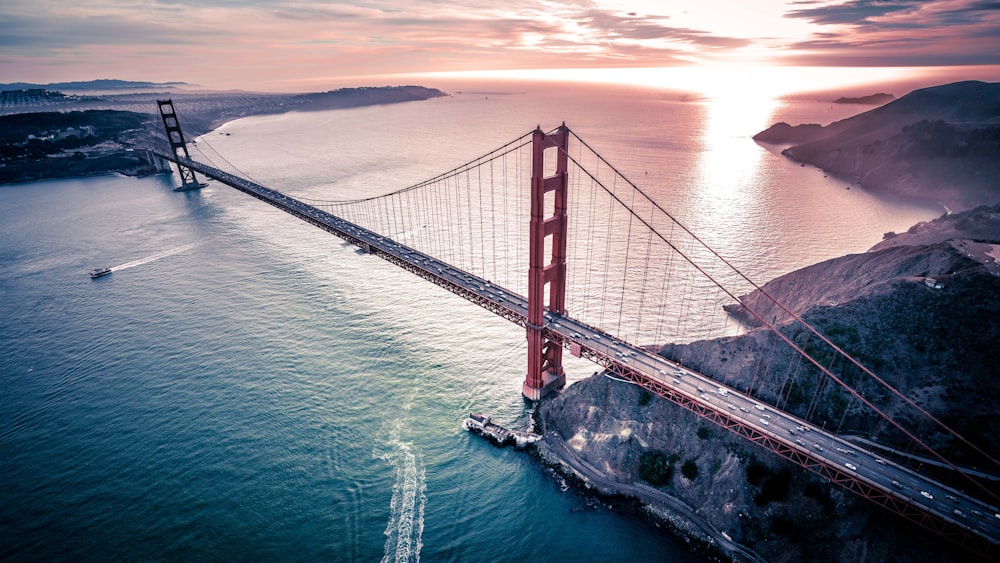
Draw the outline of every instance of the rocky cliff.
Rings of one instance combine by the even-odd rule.
[[[676,406],[633,385],[597,375],[573,385],[542,408],[546,430],[561,437],[575,454],[613,480],[626,485],[639,482],[655,486],[686,506],[691,513],[757,554],[763,560],[774,562],[826,561],[875,562],[884,561],[943,562],[976,560],[952,544],[930,537],[927,531],[897,517],[838,487],[721,429]],[[690,524],[691,516],[667,503],[652,503],[648,510],[671,525],[676,533],[694,538],[697,550],[710,541],[698,526]]]
[[[954,210],[962,210],[983,204],[991,205],[1000,201],[1000,185],[996,182],[1000,174],[1000,83],[968,81],[917,90],[879,108],[824,126],[813,124],[794,126],[779,123],[753,137],[759,142],[792,145],[782,153],[796,161],[814,165],[834,175],[855,180],[865,188],[941,202]]]
[[[969,555],[873,505],[633,385],[598,375],[574,385],[541,407],[541,422],[592,467],[620,483],[646,482],[678,498],[708,523],[772,561],[831,560],[869,561],[894,560],[933,561],[966,560]],[[993,432],[1000,402],[1000,368],[994,354],[1000,337],[1000,237],[989,236],[1000,228],[1000,208],[981,208],[921,224],[907,233],[891,236],[870,252],[831,260],[779,277],[762,288],[902,392],[995,457],[1000,453],[1000,440]],[[773,333],[759,328],[738,337],[659,347],[660,353],[741,390],[752,388],[759,398],[826,427],[867,437],[886,446],[903,443],[900,436],[777,342]],[[972,466],[985,467],[981,459],[909,412],[902,403],[857,369],[834,366],[852,386],[952,458]],[[820,346],[787,311],[766,304],[759,291],[741,299],[798,344],[829,362]],[[758,369],[766,356],[767,376]]]

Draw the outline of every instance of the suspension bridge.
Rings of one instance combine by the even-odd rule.
[[[445,289],[525,329],[528,363],[521,393],[529,400],[539,400],[564,385],[563,352],[598,363],[608,374],[640,386],[935,533],[981,554],[1000,547],[1000,497],[985,483],[926,444],[899,414],[890,416],[817,358],[816,347],[867,378],[936,432],[1000,470],[1000,463],[921,408],[777,301],[668,212],[565,125],[544,133],[540,128],[432,179],[382,195],[356,199],[320,200],[293,196],[258,183],[220,157],[222,165],[192,159],[171,100],[158,102],[170,150],[152,152],[178,166],[183,190],[201,188],[196,172],[252,196]],[[637,343],[680,343],[745,333],[750,329],[723,309],[726,304],[742,307],[769,336],[768,345],[738,375],[704,374]],[[908,457],[879,454],[840,437],[838,432],[853,420],[876,421],[948,472],[926,475]],[[758,314],[744,296],[754,292],[789,315],[813,341],[809,352],[777,324]],[[836,430],[816,421],[817,406],[827,394],[830,382],[848,400],[839,412],[828,411],[823,417],[840,419]],[[770,363],[778,346],[797,357],[794,369],[773,369]],[[782,381],[768,387],[764,380]]]

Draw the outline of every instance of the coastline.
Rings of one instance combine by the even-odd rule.
[[[920,89],[869,111],[825,125],[776,123],[752,137],[756,142],[773,146],[792,161],[817,167],[827,173],[873,192],[882,192],[941,203],[947,212],[961,211],[983,205],[993,205],[1000,196],[993,180],[1000,172],[997,158],[999,130],[996,125],[996,104],[1000,97],[1000,83],[965,81]]]
[[[796,146],[792,142],[776,142],[761,140],[755,140],[756,144],[773,155],[784,158],[803,167],[811,167],[821,172],[825,175],[849,185],[846,189],[856,189],[883,199],[912,203],[926,204],[940,209],[943,215],[948,215],[969,208],[961,201],[954,198],[945,198],[941,193],[910,193],[897,190],[883,184],[870,184],[863,182],[859,176],[852,174],[845,174],[833,169],[828,169],[812,161],[799,159],[785,151]]]
[[[0,161],[0,184],[16,183],[114,173],[140,177],[160,172],[144,150],[164,141],[160,116],[155,110],[157,99],[171,97],[178,107],[178,117],[186,138],[190,140],[218,129],[227,123],[245,117],[282,114],[297,111],[320,111],[427,100],[448,95],[441,90],[420,86],[386,86],[382,87],[347,88],[322,93],[282,94],[156,92],[114,95],[61,102],[44,107],[45,111],[39,112],[36,107],[24,107],[35,111],[8,111],[0,117],[0,123],[33,114],[44,115],[46,124],[33,130],[19,122],[18,127],[39,138],[48,131],[80,127],[81,121],[97,134],[65,144],[30,141],[46,153]],[[18,143],[7,137],[5,146],[25,145],[23,136]],[[122,125],[116,119],[129,121],[129,125]]]
[[[766,560],[747,547],[734,541],[702,517],[690,506],[680,499],[660,490],[639,482],[631,484],[617,482],[577,455],[556,431],[546,431],[540,441],[534,444],[533,453],[543,465],[552,468],[562,476],[578,483],[582,488],[608,500],[619,498],[626,499],[639,503],[642,513],[656,524],[665,526],[678,538],[684,541],[694,553],[700,552],[711,557],[724,557],[734,561],[754,561],[762,563]]]

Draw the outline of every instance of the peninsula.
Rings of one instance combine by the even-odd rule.
[[[965,81],[917,90],[882,106],[852,117],[826,125],[778,123],[754,136],[759,143],[789,145],[781,153],[797,162],[814,165],[833,175],[854,181],[864,188],[914,198],[936,201],[955,211],[1000,201],[1000,88],[1000,83]]]
[[[172,98],[178,108],[186,135],[190,138],[206,133],[228,121],[253,115],[276,114],[294,111],[314,111],[424,100],[447,95],[439,90],[420,86],[388,86],[382,87],[346,88],[320,93],[290,94],[265,94],[241,92],[142,91],[125,93],[76,95],[42,89],[8,90],[0,92],[0,184],[113,172],[135,176],[155,172],[140,149],[154,146],[163,135],[156,103],[157,98]]]
[[[872,95],[857,97],[840,97],[833,101],[833,103],[840,104],[878,105],[881,105],[889,102],[895,99],[894,95],[886,93],[877,93]]]

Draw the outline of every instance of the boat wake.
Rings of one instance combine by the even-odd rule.
[[[201,243],[192,243],[143,258],[116,266],[110,268],[112,272],[118,271],[142,265],[188,250],[194,247]]]
[[[411,443],[400,441],[396,435],[390,443],[388,451],[376,452],[377,457],[388,462],[395,469],[395,478],[390,505],[390,517],[385,530],[386,541],[382,563],[418,563],[422,545],[422,534],[424,526],[424,512],[426,500],[425,470],[421,461],[411,450]]]

